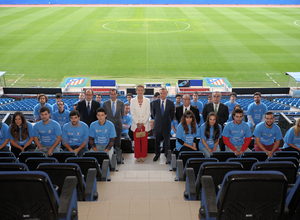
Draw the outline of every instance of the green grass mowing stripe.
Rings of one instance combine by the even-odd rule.
[[[246,42],[245,39],[250,37],[249,36],[267,43],[269,40],[270,42],[273,40],[270,40],[270,36],[263,31],[262,32],[265,34],[261,34],[253,27],[259,27],[263,30],[268,29],[271,33],[272,31],[272,30],[265,25],[264,25],[255,21],[252,21],[256,24],[254,25],[249,22],[252,22],[251,18],[247,17],[239,16],[242,20],[238,20],[234,18],[236,16],[235,13],[230,12],[232,13],[228,13],[222,17],[223,23],[233,25],[237,28],[238,28],[239,32],[245,33],[245,35],[243,39],[244,34],[238,33],[233,29],[228,29],[229,32],[243,43],[247,47],[262,59],[266,61],[266,63],[270,64],[270,68],[268,68],[268,65],[264,65],[260,66],[263,68],[267,68],[272,72],[277,69],[275,67],[274,69],[274,64],[269,62],[268,57],[268,53],[273,53],[271,52],[277,51],[280,53],[287,53],[279,46],[274,44],[269,47],[263,47],[265,48],[257,47],[249,47]],[[247,22],[244,21],[248,21],[247,26],[243,25]],[[275,30],[273,30],[273,32],[278,32]],[[230,9],[224,9],[225,11]],[[226,25],[222,25],[220,26],[224,26]]]
[[[1,7],[0,10],[0,19],[7,18],[13,19],[14,15],[15,17],[17,13],[28,10],[28,8],[26,7],[18,7],[17,9],[9,7]]]

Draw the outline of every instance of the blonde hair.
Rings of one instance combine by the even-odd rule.
[[[300,118],[298,118],[294,127],[294,132],[295,136],[299,137],[300,127],[299,125],[298,127],[300,120]]]

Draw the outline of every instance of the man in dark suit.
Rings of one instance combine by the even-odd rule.
[[[170,149],[170,138],[171,126],[171,122],[174,118],[174,111],[175,109],[174,104],[171,100],[167,99],[166,99],[168,92],[166,88],[161,88],[160,91],[160,98],[153,101],[152,108],[152,113],[151,113],[154,119],[155,144],[155,156],[153,159],[154,162],[157,161],[160,156],[160,142],[163,137],[165,148],[165,155],[167,159],[168,150]],[[169,163],[169,161],[166,162]]]
[[[224,104],[220,102],[221,98],[221,93],[217,91],[213,93],[213,102],[209,103],[208,103],[204,106],[202,114],[205,121],[206,121],[207,117],[207,115],[211,112],[216,112],[217,114],[218,122],[222,127],[223,128],[225,122],[227,122],[229,116],[229,112],[228,107]]]
[[[110,97],[111,99],[104,102],[103,107],[106,109],[107,113],[107,120],[111,121],[115,126],[117,136],[115,140],[115,144],[114,148],[118,151],[119,150],[121,150],[121,135],[123,127],[122,123],[122,119],[124,114],[124,103],[120,100],[117,99],[118,94],[116,89],[112,89],[108,92],[110,93]]]
[[[190,110],[194,113],[197,123],[197,125],[200,121],[200,118],[199,111],[197,107],[191,106],[191,97],[188,95],[184,95],[183,98],[183,105],[176,107],[176,118],[179,124],[182,116],[185,111]]]
[[[85,122],[89,127],[91,123],[97,120],[96,113],[96,111],[100,106],[99,102],[96,101],[92,99],[94,94],[93,90],[92,89],[88,89],[84,91],[85,97],[86,98],[81,101],[79,101],[77,105],[76,110],[78,110],[80,114],[80,120],[84,122]]]

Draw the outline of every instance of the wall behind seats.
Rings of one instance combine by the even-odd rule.
[[[300,4],[300,0],[0,0],[0,4],[275,4],[295,5]]]

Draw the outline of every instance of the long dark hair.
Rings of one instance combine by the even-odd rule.
[[[19,127],[15,122],[15,120],[16,116],[20,116],[22,121],[21,128],[21,136],[22,140],[26,140],[29,135],[28,126],[27,127],[27,122],[22,112],[18,111],[14,113],[13,118],[11,124],[11,126],[10,131],[12,136],[15,140],[20,141],[20,134]]]
[[[183,127],[186,135],[187,134],[189,133],[189,129],[185,119],[188,117],[191,117],[192,118],[191,127],[191,134],[193,134],[197,132],[196,129],[196,119],[194,114],[191,110],[187,110],[183,115],[181,118],[181,124]]]
[[[212,115],[213,116],[216,118],[216,121],[214,125],[213,126],[213,138],[214,142],[217,142],[219,138],[220,132],[218,121],[217,114],[214,112],[210,112],[207,117],[205,129],[205,136],[208,140],[210,136],[210,128],[209,119]]]

